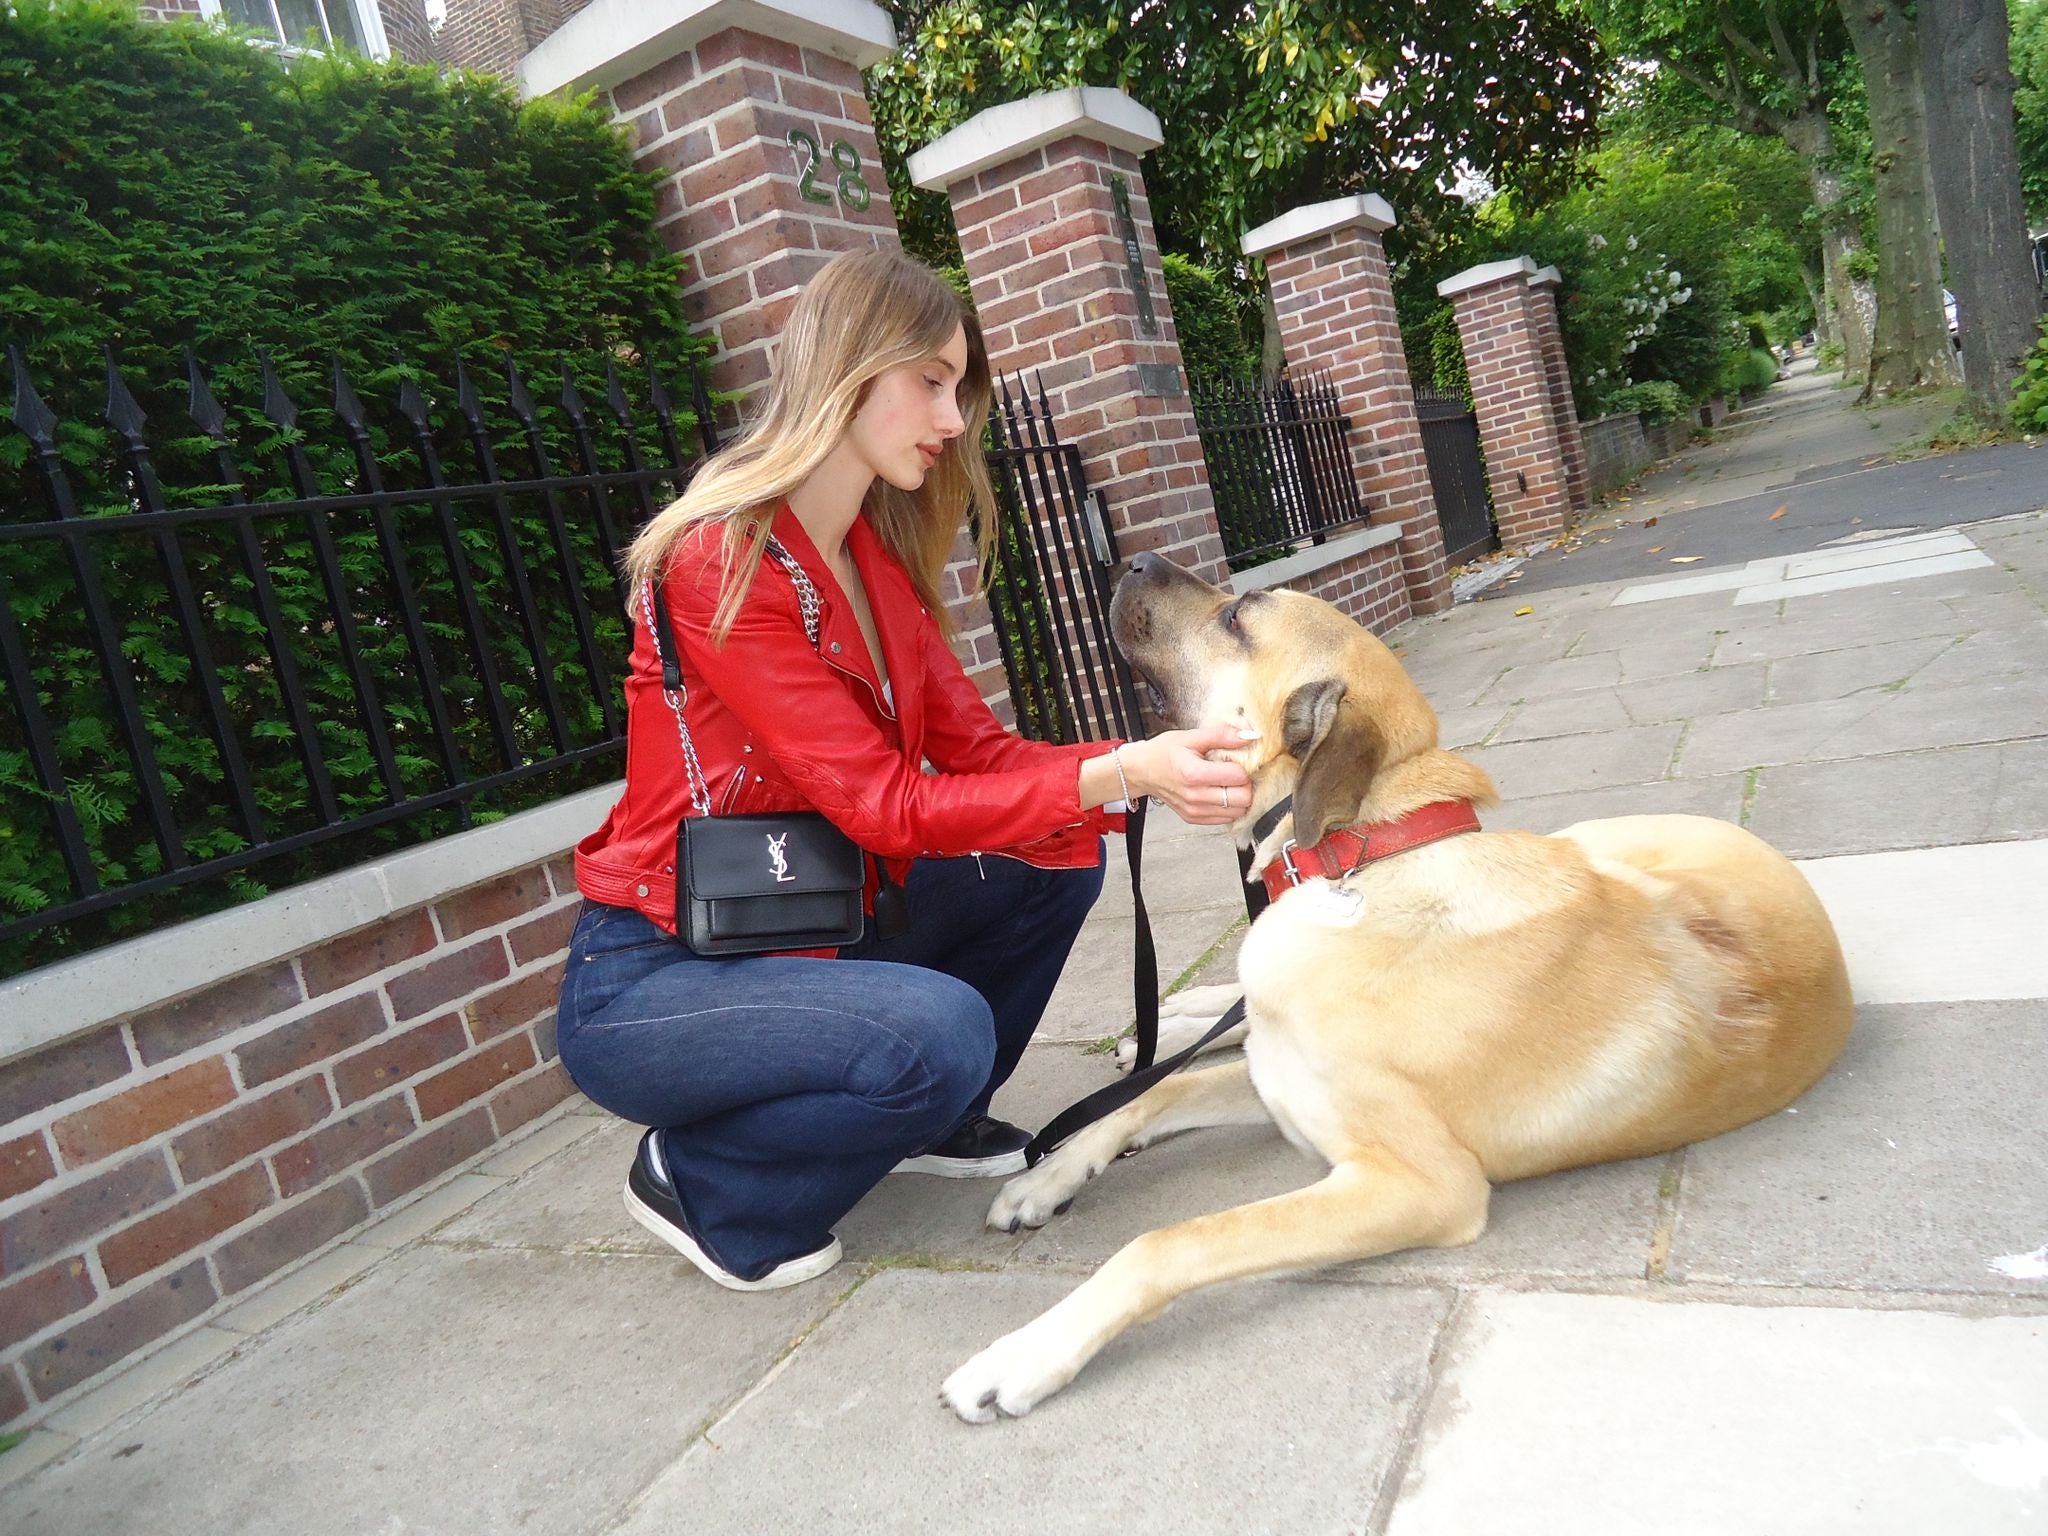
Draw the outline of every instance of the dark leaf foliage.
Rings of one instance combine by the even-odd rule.
[[[649,371],[666,378],[680,403],[696,355],[678,302],[678,262],[653,232],[653,186],[595,105],[519,102],[503,84],[398,64],[277,57],[207,27],[137,22],[132,7],[24,2],[0,11],[0,340],[18,348],[51,415],[65,484],[84,518],[136,511],[139,469],[109,420],[109,354],[119,366],[115,416],[145,443],[165,504],[184,509],[425,485],[430,455],[450,482],[581,471],[583,446],[562,400],[565,377],[580,395],[598,469],[669,457],[647,407]],[[301,834],[321,820],[279,667],[296,669],[339,819],[606,740],[626,637],[591,495],[549,502],[538,492],[453,501],[447,520],[424,498],[379,515],[363,506],[255,519],[254,543],[288,641],[280,664],[242,537],[217,518],[90,539],[90,574],[60,539],[0,540],[0,582],[62,764],[65,794],[101,885],[115,887],[165,872],[134,744],[125,737],[82,588],[101,585],[187,863],[249,847],[248,815],[227,760],[239,753],[265,840]],[[617,770],[604,758],[31,934],[0,944],[0,974],[34,965],[552,797]],[[0,920],[59,906],[75,894],[58,852],[58,804],[34,774],[19,696],[0,702]],[[50,485],[22,422],[0,427],[0,526],[51,519]],[[631,444],[614,413],[608,364],[624,379],[634,415]],[[645,512],[637,499],[610,508],[621,535]],[[466,564],[479,604],[466,615],[455,566]],[[418,624],[404,620],[403,586],[417,599]],[[380,766],[371,738],[381,730],[392,764]],[[514,360],[533,401],[517,399]],[[487,707],[492,675],[506,708]]]

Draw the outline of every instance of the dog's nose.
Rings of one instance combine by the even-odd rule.
[[[1134,555],[1127,564],[1127,576],[1139,580],[1161,580],[1178,573],[1173,564],[1155,551],[1146,551]]]

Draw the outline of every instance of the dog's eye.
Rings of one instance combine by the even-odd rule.
[[[1221,621],[1226,630],[1233,634],[1242,634],[1239,611],[1243,602],[1241,598],[1226,605],[1221,614]]]

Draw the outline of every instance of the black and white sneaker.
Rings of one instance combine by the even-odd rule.
[[[951,1178],[1001,1177],[1021,1172],[1026,1168],[1025,1151],[1032,1137],[1017,1126],[980,1114],[964,1122],[940,1143],[920,1155],[903,1160],[894,1171],[928,1173]]]
[[[629,1215],[720,1285],[736,1291],[757,1291],[786,1287],[817,1277],[836,1265],[844,1252],[836,1235],[817,1250],[782,1262],[759,1278],[746,1279],[727,1270],[708,1254],[689,1231],[671,1183],[657,1131],[650,1130],[643,1134],[624,1187],[624,1204]]]

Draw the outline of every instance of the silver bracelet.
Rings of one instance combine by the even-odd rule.
[[[1128,807],[1134,806],[1136,802],[1129,789],[1128,782],[1120,761],[1121,743],[1109,754],[1117,773],[1122,794],[1123,803]]]

